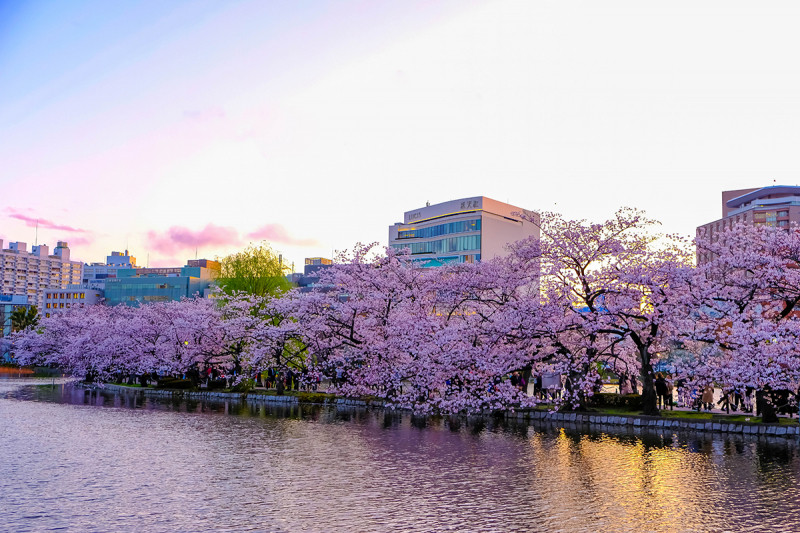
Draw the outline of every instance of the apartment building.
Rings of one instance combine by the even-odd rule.
[[[82,277],[83,262],[70,260],[70,250],[67,242],[59,241],[51,255],[47,245],[34,245],[29,253],[25,242],[10,242],[8,248],[3,247],[3,240],[0,240],[0,293],[27,296],[29,303],[42,311],[46,290],[51,289],[62,289],[71,284],[80,284]]]

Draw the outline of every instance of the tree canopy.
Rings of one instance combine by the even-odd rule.
[[[56,364],[80,375],[198,372],[211,367],[244,376],[268,369],[299,372],[301,381],[331,380],[331,391],[348,396],[370,395],[382,398],[387,405],[422,412],[452,413],[532,406],[544,401],[575,407],[589,404],[602,385],[601,374],[606,371],[638,377],[642,385],[642,410],[657,415],[653,370],[659,365],[670,367],[680,387],[698,391],[711,384],[730,392],[796,390],[800,375],[800,229],[740,226],[696,243],[706,260],[693,268],[685,241],[653,233],[653,222],[637,211],[625,209],[601,224],[565,219],[558,214],[544,213],[539,221],[542,237],[514,243],[507,257],[419,270],[410,258],[390,248],[375,256],[371,244],[340,255],[332,267],[321,272],[319,287],[312,291],[288,290],[279,258],[266,246],[253,247],[222,260],[228,296],[216,302],[188,300],[138,308],[89,308],[60,313],[12,336],[20,363]],[[548,399],[530,394],[518,378],[532,374],[564,377],[564,393]]]
[[[221,268],[217,283],[223,292],[229,295],[242,292],[258,296],[276,295],[286,291],[291,287],[291,283],[285,277],[290,268],[283,264],[280,256],[265,241],[258,244],[252,244],[242,251],[226,256],[220,260]]]
[[[37,309],[33,306],[29,307],[20,306],[15,308],[11,313],[11,317],[12,331],[16,332],[24,330],[30,327],[36,327],[39,318]]]

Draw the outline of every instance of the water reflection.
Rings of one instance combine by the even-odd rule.
[[[0,444],[13,461],[0,462],[0,494],[4,494],[4,527],[21,532],[68,526],[71,530],[224,531],[718,531],[791,531],[800,529],[797,444],[796,440],[646,431],[581,433],[545,423],[534,427],[495,419],[447,417],[423,419],[392,412],[221,402],[156,400],[142,395],[82,389],[67,385],[19,388],[20,382],[0,382]]]

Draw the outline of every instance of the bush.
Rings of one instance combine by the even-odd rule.
[[[636,394],[620,395],[613,393],[599,393],[592,396],[589,401],[590,406],[595,407],[611,407],[628,409],[633,411],[641,409],[642,405],[642,400],[640,395]]]
[[[231,389],[232,392],[242,393],[246,393],[255,387],[255,381],[252,379],[242,379],[238,384],[234,385]]]
[[[310,392],[305,391],[296,393],[295,396],[297,396],[299,402],[310,403],[326,403],[329,399],[333,399],[334,396],[326,393],[318,392]]]
[[[194,387],[193,383],[189,380],[183,380],[183,379],[166,376],[159,378],[157,383],[156,388],[164,389],[185,390],[191,389]]]
[[[221,390],[227,388],[227,383],[225,379],[219,379],[213,380],[209,379],[207,385],[207,390]]]

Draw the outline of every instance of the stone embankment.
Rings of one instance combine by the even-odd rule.
[[[515,413],[507,413],[507,418],[515,418],[521,420],[537,420],[595,426],[625,426],[635,428],[646,428],[725,433],[752,435],[762,435],[794,437],[800,435],[800,426],[741,422],[729,422],[722,420],[697,420],[655,417],[631,415],[620,416],[586,413],[565,413],[536,410],[523,411]]]
[[[596,430],[610,427],[654,430],[665,429],[676,431],[693,431],[697,432],[792,437],[800,437],[800,426],[741,422],[729,422],[722,420],[700,420],[654,417],[635,415],[606,415],[598,413],[581,413],[555,412],[533,409],[524,409],[502,413],[504,418],[525,423],[546,422],[583,429]],[[311,401],[291,395],[278,396],[255,393],[241,393],[206,391],[189,391],[134,388],[109,384],[104,384],[105,389],[140,393],[146,396],[197,400],[260,403],[287,406],[304,404],[323,404],[337,407],[352,408],[372,408],[381,409],[385,407],[381,400],[367,400],[348,398],[332,398],[322,401]],[[497,416],[496,412],[486,411],[482,416]]]

